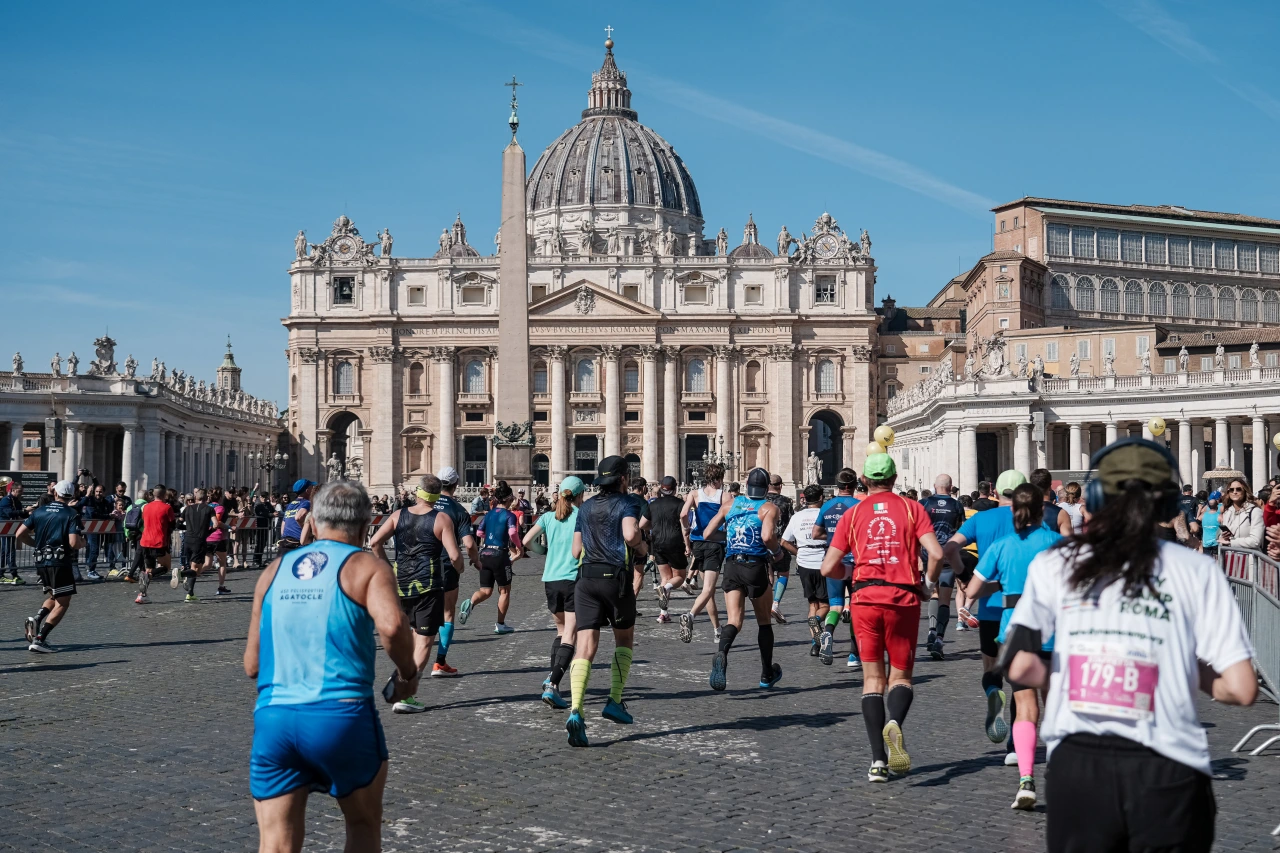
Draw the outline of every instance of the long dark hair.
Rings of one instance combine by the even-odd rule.
[[[1061,542],[1056,547],[1065,551],[1066,558],[1072,565],[1068,583],[1074,590],[1099,591],[1117,580],[1124,580],[1124,596],[1136,599],[1144,589],[1159,597],[1153,578],[1155,565],[1159,552],[1157,537],[1159,493],[1155,493],[1146,482],[1138,480],[1127,480],[1123,485],[1123,492],[1107,502],[1104,510],[1093,514],[1082,532]]]
[[[1040,526],[1043,521],[1044,507],[1044,496],[1041,489],[1030,483],[1023,483],[1015,488],[1012,494],[1012,511],[1015,530],[1019,531]]]

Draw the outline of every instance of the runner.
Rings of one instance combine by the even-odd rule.
[[[648,482],[642,477],[638,477],[630,485],[630,497],[635,504],[639,515],[639,525],[644,539],[648,544],[651,521],[650,509],[647,497]],[[645,568],[648,561],[646,547],[644,555],[638,552],[633,554],[634,570],[633,586],[634,594],[638,598],[643,585]]]
[[[1052,853],[1113,850],[1209,851],[1213,844],[1215,813],[1207,737],[1197,715],[1196,687],[1223,704],[1251,705],[1258,693],[1251,648],[1230,585],[1212,560],[1158,538],[1157,525],[1177,513],[1177,462],[1163,446],[1141,439],[1126,439],[1096,452],[1085,491],[1091,520],[1083,533],[1036,557],[1010,622],[1004,657],[1010,679],[1024,686],[1049,687],[1042,732],[1048,751],[1047,849]],[[1051,667],[1039,659],[1040,637],[1055,636]]]
[[[812,484],[805,487],[803,494],[805,508],[793,515],[782,536],[781,546],[795,557],[805,597],[808,603],[808,617],[807,622],[811,636],[810,656],[817,657],[820,651],[819,638],[822,632],[823,623],[830,609],[827,583],[820,570],[826,547],[825,541],[812,539],[812,532],[823,501],[823,491],[820,485]]]
[[[578,574],[578,560],[573,557],[574,532],[585,486],[580,478],[570,475],[561,482],[554,511],[541,514],[524,539],[526,550],[540,535],[545,535],[546,543],[543,579],[548,606],[556,625],[556,636],[552,643],[550,675],[543,682],[542,701],[553,708],[563,710],[570,706],[560,695],[560,683],[572,660],[575,644],[576,622],[574,590]]]
[[[723,629],[717,652],[713,659],[709,682],[713,690],[722,691],[726,688],[727,656],[743,624],[746,600],[751,600],[758,628],[758,643],[762,669],[759,686],[768,689],[781,680],[782,666],[773,661],[774,638],[770,608],[769,567],[773,563],[779,537],[777,505],[767,499],[769,476],[764,468],[753,468],[746,477],[746,494],[735,499],[726,518],[726,558],[723,582],[727,623]]]
[[[215,509],[207,502],[207,492],[202,488],[196,488],[193,494],[194,502],[183,509],[183,519],[185,532],[183,550],[189,568],[182,573],[184,587],[186,591],[185,603],[194,603],[198,600],[194,593],[196,580],[199,574],[211,565],[212,555],[211,545],[208,539],[217,526]],[[171,588],[178,588],[178,576],[175,571],[171,579]]]
[[[1039,468],[1032,471],[1028,476],[1028,482],[1036,487],[1042,494],[1045,505],[1043,509],[1043,524],[1051,530],[1055,530],[1064,537],[1073,535],[1074,531],[1072,516],[1060,507],[1054,499],[1054,494],[1052,488],[1052,474],[1048,469]]]
[[[965,519],[964,510],[960,502],[950,496],[952,481],[948,474],[939,474],[934,481],[934,494],[922,500],[921,505],[931,520],[935,536],[943,546],[962,525]],[[929,632],[924,646],[934,660],[943,660],[943,642],[950,615],[949,605],[956,577],[951,567],[944,565],[937,588],[933,592],[928,604]]]
[[[983,555],[969,584],[971,594],[976,597],[990,591],[1001,592],[1003,609],[997,641],[1003,645],[1010,617],[1026,584],[1028,568],[1038,554],[1053,546],[1064,537],[1046,521],[1044,495],[1034,483],[1025,483],[1014,489],[1011,499],[1014,532],[996,541]],[[1020,774],[1019,785],[1012,808],[1032,811],[1036,803],[1034,764],[1040,693],[1035,688],[1011,683],[1015,707],[1012,737]],[[1042,646],[1042,654],[1048,656],[1052,649],[1052,636]]]
[[[280,557],[257,580],[244,660],[245,673],[258,682],[249,783],[260,833],[260,851],[302,850],[306,801],[312,789],[326,791],[339,802],[346,824],[347,850],[381,850],[382,800],[389,753],[374,701],[375,629],[396,669],[389,701],[413,696],[419,680],[408,625],[397,603],[392,572],[386,563],[361,550],[373,511],[368,496],[358,483],[340,481],[327,484],[315,497],[318,541]]]
[[[210,505],[215,513],[214,526],[207,539],[210,547],[210,559],[218,568],[218,586],[214,596],[230,595],[231,591],[225,585],[228,563],[228,525],[230,517],[229,507],[234,505],[234,498],[230,497],[219,487],[215,487],[211,490]]]
[[[688,567],[688,558],[691,552],[691,542],[681,522],[684,501],[675,494],[679,485],[673,476],[665,476],[660,483],[658,496],[649,505],[651,527],[651,558],[657,566],[660,576],[660,585],[657,591],[660,609],[657,621],[663,624],[671,622],[668,611],[671,592],[684,584]]]
[[[850,626],[851,651],[847,663],[848,667],[856,669],[861,665],[854,630],[845,601],[845,595],[850,585],[849,577],[853,564],[853,557],[851,552],[844,557],[845,577],[826,576],[829,609],[819,640],[819,658],[825,666],[833,663],[834,629],[843,617]],[[855,484],[858,480],[856,472],[849,468],[843,468],[836,474],[837,495],[825,502],[821,508],[811,533],[811,539],[825,543],[830,540],[830,535],[846,512],[860,502],[854,495]]]
[[[512,563],[522,556],[517,518],[509,509],[515,495],[506,481],[500,481],[495,485],[490,509],[483,514],[478,528],[482,542],[480,546],[479,589],[463,602],[459,610],[459,623],[465,625],[473,608],[493,595],[494,585],[498,587],[497,619],[493,633],[503,635],[511,633],[515,630],[504,623],[510,604],[510,589],[513,576]]]
[[[577,621],[574,658],[570,666],[572,704],[566,726],[570,746],[588,747],[583,708],[592,663],[598,648],[600,629],[608,624],[613,629],[615,649],[611,664],[611,690],[601,716],[619,724],[630,725],[634,720],[622,698],[633,660],[635,605],[631,574],[631,550],[644,548],[636,506],[626,494],[628,466],[623,458],[615,455],[606,458],[600,463],[594,483],[600,491],[581,506],[577,514],[572,552],[579,561],[579,573],[574,592]]]
[[[448,664],[447,656],[452,640],[460,577],[466,566],[462,561],[454,562],[446,552],[443,556],[444,594],[444,624],[440,627],[436,661],[431,670],[431,677],[454,677],[459,671]],[[452,467],[446,467],[440,470],[438,477],[441,481],[441,494],[434,507],[448,514],[453,521],[460,548],[464,550],[473,568],[479,567],[479,554],[474,532],[467,509],[453,497],[460,479],[458,472]]]
[[[448,513],[439,510],[434,506],[440,495],[441,480],[432,474],[421,477],[417,487],[418,500],[413,505],[393,512],[374,534],[369,543],[370,551],[381,561],[386,562],[385,542],[394,537],[396,551],[395,576],[400,605],[414,633],[413,660],[419,677],[425,671],[436,636],[444,621],[444,584],[442,555],[447,553],[451,561],[461,562],[453,520]],[[393,713],[406,714],[422,713],[428,709],[414,696],[408,696],[393,704]]]
[[[299,479],[293,483],[292,490],[295,495],[295,499],[285,507],[278,546],[278,555],[282,556],[289,551],[299,547],[302,543],[306,521],[311,505],[311,498],[318,484],[307,479]]]
[[[862,712],[874,757],[867,780],[878,783],[887,782],[890,774],[905,775],[911,768],[901,729],[913,700],[912,677],[919,622],[920,600],[935,587],[941,572],[943,554],[928,516],[917,503],[892,492],[897,473],[895,463],[887,453],[871,454],[864,464],[863,479],[868,490],[867,498],[843,515],[835,529],[821,568],[825,578],[845,576],[844,555],[854,554],[850,607],[864,670]],[[928,568],[923,584],[917,558],[922,548],[928,556]],[[883,661],[887,652],[890,668],[887,680]]]
[[[701,592],[688,612],[680,616],[680,640],[686,643],[691,642],[695,616],[705,608],[712,624],[716,643],[721,639],[721,628],[715,600],[716,583],[723,565],[725,550],[725,535],[720,526],[732,502],[729,492],[723,488],[724,467],[715,463],[707,463],[704,469],[705,485],[686,496],[681,515],[682,526],[690,545],[696,569],[702,573]]]
[[[166,571],[171,569],[172,561],[170,544],[177,517],[172,506],[168,503],[166,490],[163,485],[157,485],[152,493],[152,499],[141,507],[142,525],[139,546],[143,567],[139,571],[139,591],[134,603],[142,605],[149,603],[148,588],[157,566]]]
[[[784,549],[779,548],[771,569],[773,581],[773,598],[771,612],[772,620],[785,625],[787,621],[780,609],[781,601],[785,593],[789,577],[791,554]],[[783,483],[782,477],[776,473],[770,476],[767,499],[778,507],[778,516],[776,522],[777,529],[780,533],[786,529],[795,511],[794,502],[791,498],[781,494]]]
[[[77,549],[85,545],[80,513],[69,504],[76,491],[76,484],[69,479],[56,483],[53,501],[36,507],[19,527],[16,536],[18,542],[32,547],[38,577],[47,596],[36,615],[26,619],[25,632],[29,652],[50,653],[56,651],[47,642],[48,636],[67,614],[71,598],[77,591],[72,569]]]

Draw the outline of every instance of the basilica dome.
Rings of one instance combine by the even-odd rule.
[[[609,39],[602,68],[593,74],[587,109],[582,112],[582,120],[555,140],[536,162],[526,183],[530,217],[541,221],[550,212],[577,209],[623,224],[661,223],[673,226],[678,231],[695,231],[701,236],[702,214],[696,188],[686,166],[670,144],[652,130],[638,122],[624,72],[617,69]]]

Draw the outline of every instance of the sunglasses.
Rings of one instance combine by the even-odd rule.
[[[1228,489],[1228,493],[1241,493],[1245,490],[1239,487],[1232,487]]]

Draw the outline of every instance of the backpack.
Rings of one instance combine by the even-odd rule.
[[[126,513],[124,517],[123,524],[124,530],[128,532],[137,532],[141,530],[143,525],[142,512],[142,506],[136,502]]]

